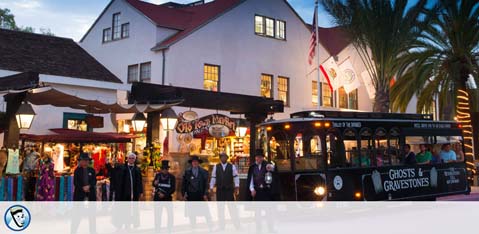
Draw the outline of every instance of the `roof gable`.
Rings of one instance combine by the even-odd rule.
[[[61,76],[116,83],[123,83],[118,78],[76,43],[72,39],[8,30],[0,29],[0,69],[23,72],[34,72],[42,74]]]
[[[202,4],[183,5],[182,7],[170,7],[171,3],[167,4],[158,5],[137,0],[125,0],[131,5],[157,24],[157,26],[171,28],[180,30],[179,32],[156,45],[154,49],[159,49],[167,47],[177,41],[204,25],[245,1],[246,0],[217,0]]]
[[[329,53],[330,55],[335,56],[337,55],[349,45],[351,44],[351,41],[347,34],[341,27],[337,27],[327,28],[318,27],[319,41]]]

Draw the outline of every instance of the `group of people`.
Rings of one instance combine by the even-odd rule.
[[[212,193],[216,193],[216,201],[233,201],[238,199],[240,183],[237,167],[228,161],[228,155],[224,153],[220,153],[220,162],[213,167],[212,172],[210,177],[207,170],[203,169],[200,165],[203,161],[197,156],[192,156],[188,162],[190,166],[185,171],[183,175],[181,187],[181,198],[186,201],[210,201]],[[260,201],[269,201],[278,200],[279,196],[279,179],[275,165],[265,160],[265,156],[262,150],[255,151],[255,161],[250,167],[248,173],[247,182],[248,192],[247,196],[249,200]],[[127,155],[127,162],[125,165],[115,164],[109,166],[110,188],[110,200],[127,201],[139,201],[143,193],[143,187],[141,171],[136,165],[136,156],[133,152]],[[87,200],[92,201],[96,201],[96,175],[94,170],[90,165],[91,159],[87,153],[81,153],[78,160],[79,164],[74,173],[74,201],[82,201]],[[176,179],[174,175],[169,172],[169,161],[164,159],[161,163],[161,170],[156,174],[152,183],[154,193],[153,198],[156,201],[172,201],[176,188]]]
[[[136,154],[130,153],[127,157],[127,163],[123,165],[117,164],[110,165],[110,200],[125,201],[139,201],[139,200],[143,193],[143,185],[141,171],[136,165]],[[96,201],[96,174],[94,169],[90,165],[91,158],[89,157],[88,153],[80,153],[78,160],[78,166],[75,170],[73,180],[74,188],[73,201]]]
[[[427,145],[423,144],[419,145],[420,151],[416,154],[411,150],[411,146],[408,144],[404,145],[404,149],[405,155],[404,160],[404,164],[410,165],[419,164],[419,165],[426,164],[449,163],[458,161],[457,155],[455,151],[451,149],[451,144],[447,143],[442,145],[441,150],[437,153],[433,154],[430,149],[428,149]]]

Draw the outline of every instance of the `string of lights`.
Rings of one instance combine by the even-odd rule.
[[[470,175],[476,174],[475,164],[473,163],[474,159],[473,139],[472,122],[470,112],[469,94],[463,89],[459,89],[457,99],[458,100],[456,108],[457,117],[457,121],[462,129],[463,131],[464,143],[465,151],[465,155],[467,170],[471,172]]]

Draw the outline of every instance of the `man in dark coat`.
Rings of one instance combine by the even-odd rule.
[[[234,193],[238,194],[239,190],[239,184],[240,184],[237,170],[235,166],[227,161],[228,159],[228,155],[224,153],[221,153],[220,156],[221,163],[219,163],[213,167],[213,170],[211,175],[210,186],[210,191],[213,191],[213,189],[216,185],[216,201],[234,201]]]
[[[172,196],[175,191],[176,187],[175,185],[176,181],[174,176],[168,172],[169,167],[169,161],[167,160],[163,160],[161,166],[161,171],[155,175],[154,181],[153,182],[153,186],[155,189],[154,200],[157,201],[172,201]]]
[[[112,162],[107,164],[106,167],[108,172],[108,176],[110,180],[110,189],[109,200],[112,201],[116,201],[121,199],[119,194],[121,189],[121,184],[120,184],[122,176],[123,166],[123,165],[118,162],[116,158],[117,157],[113,157]]]
[[[270,201],[279,200],[279,178],[278,178],[275,166],[271,163],[265,160],[263,150],[260,149],[255,151],[255,163],[249,167],[247,180],[247,184],[249,189],[250,195],[250,200],[259,201]]]
[[[208,172],[204,169],[198,165],[203,161],[197,156],[193,156],[188,162],[191,164],[191,168],[189,168],[185,171],[182,182],[182,188],[181,192],[184,200],[191,201],[208,201]]]
[[[123,168],[121,175],[120,186],[121,184],[121,193],[120,191],[121,197],[120,201],[139,201],[139,200],[143,193],[142,177],[140,169],[135,164],[137,155],[133,153],[129,153],[127,157],[127,164]]]
[[[91,201],[96,201],[96,175],[95,170],[91,167],[89,165],[91,159],[87,153],[81,153],[79,156],[79,166],[75,169],[74,174],[74,196],[73,201],[84,201],[86,200]]]

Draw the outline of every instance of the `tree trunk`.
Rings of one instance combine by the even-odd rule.
[[[389,87],[377,87],[376,89],[376,93],[373,108],[373,112],[379,112],[386,113],[390,112],[390,102],[389,91]]]

